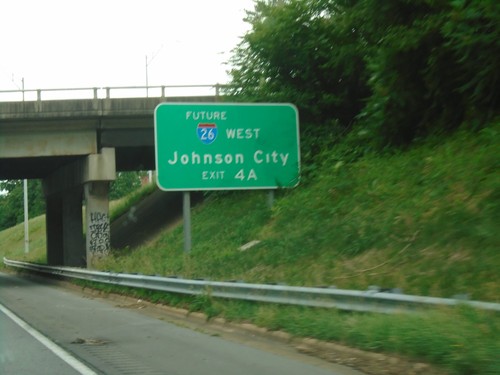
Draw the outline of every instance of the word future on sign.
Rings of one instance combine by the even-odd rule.
[[[184,190],[269,189],[297,186],[299,180],[300,161],[298,113],[296,108],[289,104],[215,104],[162,103],[155,109],[155,134],[157,181],[161,190]]]

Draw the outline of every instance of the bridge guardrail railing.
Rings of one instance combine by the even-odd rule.
[[[151,97],[165,97],[170,92],[174,93],[183,90],[188,90],[192,91],[201,90],[208,92],[216,97],[221,95],[221,90],[229,85],[217,84],[176,85],[137,86],[125,86],[93,87],[62,88],[32,89],[0,90],[0,102],[5,101],[32,101],[53,100],[54,98],[46,98],[47,95],[54,94],[58,95],[57,99],[67,98],[70,99],[106,99],[128,97]],[[112,95],[119,92],[125,92],[126,96]],[[76,95],[74,93],[81,93]]]
[[[465,304],[478,309],[500,312],[500,303],[496,303],[409,295],[383,292],[376,290],[363,291],[328,288],[259,284],[250,284],[242,282],[227,282],[200,280],[190,280],[181,278],[118,273],[89,270],[80,268],[49,266],[11,260],[4,258],[3,263],[8,266],[58,276],[128,287],[192,295],[208,294],[214,297],[272,303],[328,308],[336,308],[341,310],[382,313],[403,313],[415,312],[431,308],[450,307]]]

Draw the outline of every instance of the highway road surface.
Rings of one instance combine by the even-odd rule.
[[[283,348],[284,344],[236,339],[223,334],[215,335],[170,322],[168,317],[154,316],[139,309],[128,308],[110,300],[86,296],[78,290],[63,288],[41,279],[0,273],[0,374],[27,375],[92,374],[191,375],[222,375],[226,374],[249,375],[362,375],[355,370],[321,361]]]

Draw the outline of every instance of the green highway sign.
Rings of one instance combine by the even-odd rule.
[[[157,182],[160,189],[173,191],[244,189],[271,189],[297,186],[299,180],[300,161],[298,112],[295,106],[288,104],[279,104],[199,103],[162,103],[155,108],[155,142]]]

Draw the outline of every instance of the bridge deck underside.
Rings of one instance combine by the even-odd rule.
[[[20,102],[0,103],[0,179],[44,179],[63,166],[89,154],[97,152],[102,148],[114,148],[116,156],[116,171],[147,170],[155,170],[154,133],[154,109],[160,102],[216,102],[217,97],[199,97],[140,98],[85,100],[64,100],[33,102]]]
[[[71,163],[84,156],[51,156],[49,157],[9,158],[0,158],[0,179],[8,180],[19,179],[42,179],[50,175],[63,166]],[[151,170],[155,170],[155,155],[153,146],[142,146],[138,147],[116,147],[116,171]]]
[[[12,158],[0,158],[0,179],[10,180],[19,179],[41,179],[51,174],[61,167],[78,159],[78,156],[51,156],[49,157]]]

